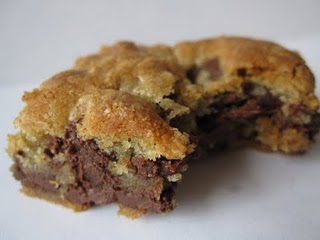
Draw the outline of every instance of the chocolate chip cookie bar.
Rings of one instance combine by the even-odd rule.
[[[308,149],[320,127],[319,103],[314,93],[315,83],[313,75],[299,55],[271,42],[235,37],[221,37],[213,39],[179,43],[172,47],[162,45],[142,46],[129,42],[121,42],[111,46],[104,46],[98,53],[79,58],[72,69],[56,75],[31,92],[24,93],[23,100],[26,105],[14,122],[19,132],[9,136],[8,153],[14,161],[12,171],[16,179],[22,183],[24,193],[58,203],[76,210],[81,210],[94,206],[117,202],[120,206],[120,213],[133,217],[138,217],[147,212],[167,213],[176,206],[174,195],[176,187],[187,167],[187,163],[201,156],[201,152],[209,153],[237,145],[259,145],[266,149],[288,153],[302,153]]]
[[[318,112],[319,103],[314,93],[315,85],[314,77],[302,58],[296,53],[288,50],[272,42],[236,37],[222,37],[214,39],[178,43],[173,49],[179,63],[186,73],[190,81],[197,85],[202,87],[203,95],[196,110],[197,114],[197,125],[200,131],[202,146],[208,149],[220,149],[230,145],[246,143],[253,144],[258,144],[265,149],[287,153],[296,153],[305,152],[309,147],[319,129],[320,123],[320,116]]]
[[[39,88],[24,94],[23,101],[27,104],[14,122],[21,132],[9,136],[8,154],[15,160],[12,170],[16,179],[22,182],[24,192],[30,195],[46,199],[80,210],[93,206],[117,202],[122,205],[121,212],[134,217],[149,211],[160,212],[168,212],[175,207],[174,193],[176,186],[186,168],[186,163],[195,149],[195,145],[188,134],[171,125],[170,120],[189,113],[191,109],[181,104],[179,91],[188,83],[178,65],[168,57],[160,56],[170,49],[160,46],[153,49],[145,49],[130,43],[120,43],[110,47],[105,47],[97,54],[79,59],[73,69],[60,73],[42,84]]]

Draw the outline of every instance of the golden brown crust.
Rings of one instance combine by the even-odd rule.
[[[220,92],[237,90],[243,81],[248,80],[261,84],[269,88],[274,94],[280,96],[284,102],[302,102],[311,110],[317,109],[319,105],[318,101],[314,94],[315,82],[314,77],[302,58],[296,53],[288,50],[274,43],[266,41],[237,37],[219,37],[219,38],[190,42],[182,42],[177,44],[174,48],[174,52],[179,62],[184,69],[187,70],[195,66],[200,66],[207,61],[211,59],[218,59],[222,73],[219,79],[212,80],[208,79],[201,82],[205,87],[206,92],[214,94]],[[246,76],[239,76],[239,69],[245,69]]]
[[[195,111],[206,114],[206,108],[210,103],[211,99],[219,93],[231,91],[241,92],[241,84],[248,81],[265,86],[284,103],[304,104],[310,112],[317,111],[319,103],[314,94],[314,77],[299,55],[271,42],[237,37],[221,37],[213,39],[190,42],[182,42],[171,48],[164,45],[159,45],[148,47],[135,45],[131,42],[121,42],[114,45],[102,47],[99,53],[78,59],[72,70],[63,72],[46,81],[37,89],[24,95],[23,99],[27,104],[16,120],[16,126],[20,127],[26,138],[31,139],[41,139],[44,135],[62,136],[69,121],[79,121],[78,126],[82,137],[96,139],[106,151],[111,151],[110,147],[115,146],[110,142],[116,142],[129,148],[133,147],[140,153],[147,151],[145,156],[154,159],[162,155],[170,159],[181,159],[193,149],[188,140],[188,136],[171,127],[159,117],[155,106],[152,107],[142,101],[155,103],[167,114],[165,118],[167,122],[176,117]],[[193,84],[186,78],[188,70],[194,67],[201,68],[203,64],[212,59],[217,59],[221,73],[217,79],[211,79],[205,74]],[[124,110],[130,113],[125,120],[127,129],[116,126],[116,119],[119,118],[120,110],[110,105],[113,118],[102,111],[105,106],[113,97],[123,105],[123,99],[130,102],[131,108]],[[141,99],[127,96],[124,92],[140,97]],[[114,89],[120,92],[108,91],[102,89]],[[174,144],[174,149],[168,145],[168,141]],[[152,137],[144,137],[150,133]],[[81,114],[81,119],[75,116]],[[145,128],[141,128],[142,121]]]
[[[20,128],[25,137],[34,141],[48,135],[62,137],[65,131],[65,127],[72,121],[78,121],[79,135],[85,139],[95,139],[105,151],[112,151],[113,146],[125,154],[134,147],[134,152],[140,154],[149,159],[155,159],[163,156],[169,159],[183,159],[193,148],[189,141],[188,136],[171,127],[168,123],[171,119],[190,112],[189,108],[178,103],[187,102],[180,99],[179,88],[183,85],[189,84],[187,80],[183,78],[183,72],[178,66],[169,47],[159,46],[150,48],[140,47],[128,42],[102,48],[99,54],[79,59],[73,69],[58,74],[44,83],[37,89],[24,95],[23,100],[27,104],[16,120],[16,126]],[[168,114],[164,120],[159,117],[156,104]],[[175,100],[167,97],[173,94],[177,95]]]
[[[182,159],[192,150],[189,146],[188,136],[173,128],[159,116],[155,110],[154,105],[142,99],[129,94],[114,90],[100,90],[81,97],[71,115],[71,121],[77,122],[78,135],[85,139],[95,139],[103,149],[115,148],[115,144],[120,144],[128,149],[134,148],[137,154],[139,154],[150,159],[155,159],[163,156],[169,159]]]
[[[119,204],[119,208],[118,213],[119,216],[124,216],[132,219],[136,219],[145,216],[148,212],[145,210],[137,209],[133,209],[125,206],[121,204]]]
[[[26,105],[15,121],[16,126],[20,128],[25,134],[30,135],[38,136],[40,137],[44,135],[61,136],[64,134],[65,128],[68,122],[69,114],[72,109],[81,95],[87,92],[93,91],[101,84],[92,77],[85,71],[75,70],[69,70],[56,75],[52,78],[42,84],[40,88],[36,89],[31,92],[26,92],[23,97],[23,101],[27,104]]]
[[[176,83],[183,81],[184,74],[182,70],[178,65],[169,47],[160,46],[150,47],[140,47],[130,42],[121,42],[110,47],[106,46],[102,48],[98,54],[85,57],[78,59],[74,67],[77,70],[86,70],[95,76],[99,77],[105,88],[117,89],[126,92],[143,97],[154,102],[160,102],[164,97],[174,93]]]
[[[165,120],[168,122],[175,117],[197,111],[206,114],[206,105],[210,104],[210,99],[221,92],[232,91],[241,91],[241,84],[246,81],[256,82],[267,87],[274,95],[279,97],[282,101],[297,104],[303,103],[311,112],[318,108],[318,101],[314,94],[314,77],[299,55],[270,42],[237,37],[222,37],[213,39],[179,43],[173,48],[163,45],[159,45],[148,47],[135,45],[131,42],[121,42],[114,45],[102,47],[99,53],[78,59],[73,69],[58,74],[44,83],[37,89],[24,95],[23,99],[27,104],[16,120],[16,126],[20,127],[26,138],[31,139],[42,139],[44,135],[62,136],[69,121],[78,121],[79,131],[82,137],[96,139],[107,152],[115,145],[110,142],[115,142],[128,148],[134,147],[141,154],[145,152],[144,156],[153,159],[161,156],[165,156],[170,159],[182,159],[188,153],[192,151],[193,146],[189,143],[188,136],[171,127],[159,117],[155,106],[151,107],[146,102],[157,104],[164,111],[168,113]],[[209,59],[217,59],[222,73],[219,79],[213,80],[207,77],[192,85],[186,77],[188,70],[193,67],[199,67]],[[125,120],[125,129],[115,125],[121,111],[112,105],[109,110],[114,115],[106,115],[103,108],[113,97],[122,105],[125,98],[132,105],[127,107],[128,116]],[[141,97],[141,99],[128,96],[124,92]],[[239,74],[239,69],[245,69],[245,76]],[[81,121],[73,116],[82,114]],[[120,92],[108,91],[102,89],[114,89]],[[174,96],[174,100],[169,97]]]

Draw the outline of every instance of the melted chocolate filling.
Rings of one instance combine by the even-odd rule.
[[[172,210],[174,206],[173,198],[176,186],[176,183],[168,181],[166,177],[173,174],[179,173],[186,160],[180,161],[169,161],[165,159],[160,159],[156,161],[147,160],[140,156],[135,156],[131,158],[132,169],[133,178],[125,174],[118,176],[111,173],[109,169],[109,162],[118,160],[113,156],[107,154],[99,149],[98,145],[92,140],[82,141],[77,135],[75,124],[71,124],[66,130],[65,138],[52,138],[50,145],[43,151],[49,159],[60,153],[64,153],[67,162],[61,164],[53,161],[49,162],[50,174],[46,172],[34,172],[25,171],[17,158],[13,170],[15,177],[22,182],[23,185],[32,188],[39,189],[46,192],[59,193],[59,189],[49,182],[55,180],[55,176],[64,164],[70,164],[75,179],[74,183],[68,185],[63,193],[64,198],[71,202],[85,206],[102,205],[114,202],[118,202],[128,207],[158,212],[166,212]]]
[[[264,88],[265,94],[258,96],[254,95],[253,92],[255,85],[250,83],[247,83],[242,86],[244,95],[240,96],[235,93],[228,92],[218,95],[210,107],[211,114],[198,118],[197,122],[200,130],[200,144],[202,148],[209,150],[221,150],[229,146],[242,141],[251,141],[255,139],[257,133],[255,131],[252,127],[258,117],[266,116],[270,117],[279,111],[282,104],[280,100],[272,95],[268,90]],[[311,116],[310,124],[303,125],[295,125],[289,122],[285,122],[285,118],[279,125],[283,129],[290,127],[296,128],[303,132],[311,140],[313,140],[315,134],[319,131],[320,123],[320,113],[316,113]],[[301,106],[291,106],[302,112],[304,108]],[[306,109],[304,113],[308,114]]]

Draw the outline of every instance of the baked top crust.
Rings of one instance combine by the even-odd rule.
[[[180,64],[187,72],[195,68],[204,70],[203,74],[199,73],[197,79],[192,79],[197,83],[204,86],[204,91],[212,95],[223,92],[239,90],[241,85],[244,81],[249,81],[260,84],[268,88],[275,96],[279,96],[283,102],[298,103],[303,103],[311,112],[318,108],[319,102],[314,94],[315,82],[314,76],[298,53],[290,51],[272,42],[252,39],[239,37],[225,37],[196,41],[192,41],[180,42],[174,46],[174,53]]]
[[[115,144],[121,146],[123,151],[134,148],[136,152],[149,159],[155,159],[162,156],[168,159],[183,159],[188,153],[192,152],[194,147],[190,142],[188,135],[181,132],[169,125],[171,119],[190,112],[189,108],[181,104],[183,95],[178,93],[183,85],[190,85],[171,53],[170,48],[162,46],[148,48],[135,46],[133,43],[123,42],[110,47],[103,47],[98,54],[80,58],[72,69],[56,75],[42,84],[39,88],[24,94],[23,99],[27,104],[15,121],[16,125],[28,139],[40,139],[47,135],[61,137],[65,132],[65,128],[71,121],[76,122],[79,129],[79,136],[85,139],[95,139],[103,150],[110,151]],[[163,120],[159,115],[161,111],[167,113]]]
[[[105,46],[96,54],[79,58],[76,62],[74,69],[79,70],[85,70],[97,77],[103,82],[103,87],[115,89],[143,97],[154,102],[159,102],[165,97],[175,92],[176,84],[182,81],[184,75],[183,71],[178,65],[170,48],[161,45],[147,48],[148,47],[138,46],[131,42],[121,42],[111,46]]]
[[[171,126],[170,122],[177,117],[198,113],[207,114],[205,108],[209,106],[214,96],[226,92],[242,92],[242,83],[251,82],[267,87],[271,93],[285,103],[294,104],[303,104],[309,112],[315,112],[320,104],[314,94],[315,81],[311,72],[299,55],[271,42],[237,37],[221,37],[207,40],[179,43],[172,48],[164,45],[140,46],[130,42],[121,42],[111,46],[105,46],[96,54],[79,58],[72,69],[56,75],[42,84],[39,88],[24,94],[23,99],[27,104],[15,122],[27,139],[40,140],[46,135],[62,137],[69,122],[77,122],[80,138],[96,140],[101,148],[108,152],[113,148],[119,146],[117,150],[126,154],[128,150],[134,148],[136,152],[149,159],[155,159],[163,156],[169,159],[182,159],[195,149],[189,139],[189,135]],[[117,124],[116,120],[123,117],[123,124]]]
[[[153,104],[133,95],[115,90],[105,89],[107,90],[99,90],[89,94],[81,96],[71,114],[70,120],[77,123],[77,127],[78,135],[84,139],[95,139],[99,144],[102,149],[115,148],[116,143],[120,144],[126,148],[131,148],[135,149],[135,153],[152,160],[162,156],[168,159],[183,159],[188,153],[192,152],[192,148],[190,148],[188,135],[181,132],[171,126],[159,116]]]

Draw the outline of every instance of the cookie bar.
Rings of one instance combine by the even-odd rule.
[[[285,153],[301,153],[308,149],[320,127],[319,102],[314,94],[315,82],[314,77],[299,55],[271,42],[235,37],[221,37],[214,39],[190,42],[182,42],[170,47],[164,45],[140,46],[130,42],[121,42],[111,46],[104,46],[98,53],[79,58],[72,69],[61,73],[44,82],[39,88],[24,94],[23,99],[26,105],[14,122],[20,132],[9,136],[8,154],[15,160],[11,171],[22,184],[24,193],[58,203],[76,210],[82,210],[88,207],[116,202],[121,206],[120,212],[131,217],[138,217],[147,212],[170,212],[175,206],[175,190],[189,161],[199,158],[201,152],[207,153],[233,146],[252,144],[274,151],[281,151]]]
[[[214,150],[224,148],[229,145],[248,143],[262,146],[265,150],[280,151],[287,153],[297,153],[304,152],[308,149],[320,127],[319,103],[314,93],[315,85],[314,76],[299,55],[271,42],[237,37],[221,37],[214,39],[178,43],[174,48],[174,52],[180,64],[191,81],[202,88],[203,95],[196,110],[198,117],[197,123],[201,137],[202,147]]]
[[[16,126],[20,129],[19,133],[9,136],[8,154],[15,160],[12,168],[15,178],[21,181],[25,193],[52,201],[79,210],[93,206],[117,202],[122,206],[121,211],[134,217],[149,211],[160,212],[170,212],[175,206],[174,192],[177,184],[186,168],[187,159],[191,157],[195,147],[188,134],[170,125],[170,120],[190,112],[189,108],[180,104],[179,88],[187,83],[180,68],[170,58],[160,57],[169,49],[160,46],[153,49],[145,49],[130,43],[120,43],[113,46],[103,48],[100,53],[79,59],[73,69],[60,73],[42,84],[39,88],[24,94],[23,99],[26,105],[15,121]]]

